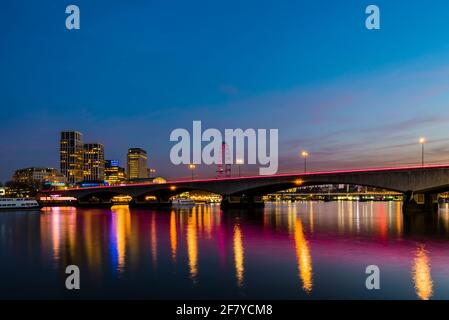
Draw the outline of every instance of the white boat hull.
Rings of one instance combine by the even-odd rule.
[[[191,207],[195,206],[195,202],[193,200],[189,199],[175,199],[173,200],[172,201],[172,206],[177,207]]]
[[[0,211],[12,211],[35,210],[39,210],[41,207],[39,203],[35,199],[23,198],[0,198]]]

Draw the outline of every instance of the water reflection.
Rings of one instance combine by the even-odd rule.
[[[188,260],[190,276],[194,283],[197,281],[198,271],[198,260],[197,227],[197,214],[195,206],[191,212],[188,216],[187,221],[187,229],[186,236],[187,244]]]
[[[396,229],[397,237],[400,238],[402,234],[403,223],[402,220],[402,209],[401,204],[400,202],[396,202],[396,223]]]
[[[429,300],[433,293],[433,282],[431,276],[431,271],[430,260],[424,244],[420,244],[416,249],[413,267],[413,278],[417,296],[423,300]]]
[[[151,238],[151,254],[154,268],[155,267],[157,266],[157,248],[158,244],[157,239],[157,232],[156,215],[154,212],[151,217],[151,234],[150,232]]]
[[[310,221],[309,222],[310,228],[310,232],[313,233],[314,229],[314,214],[313,209],[314,203],[312,202],[310,202],[309,217]]]
[[[235,270],[236,274],[237,284],[239,287],[243,285],[244,277],[244,253],[242,232],[240,227],[238,223],[234,227],[233,241],[234,247],[234,252]]]
[[[305,238],[302,223],[300,217],[296,218],[294,233],[297,262],[299,276],[302,282],[302,287],[306,293],[311,293],[313,284],[312,261],[309,246]]]
[[[111,255],[114,265],[116,265],[116,270],[120,273],[125,270],[126,248],[126,242],[129,237],[131,224],[130,223],[131,218],[130,213],[128,206],[113,206],[111,209]]]
[[[43,214],[40,223],[40,228],[44,231],[41,238],[42,246],[47,249],[50,242],[52,260],[56,265],[65,261],[72,261],[76,254],[76,243],[77,221],[77,210],[71,207],[65,208],[56,208],[51,208]]]
[[[53,256],[55,260],[59,260],[60,258],[60,249],[61,243],[60,245],[61,237],[61,228],[60,217],[59,208],[56,208],[51,216],[52,244],[53,252]]]
[[[176,212],[173,210],[172,209],[170,216],[170,240],[172,256],[173,261],[176,261],[177,247],[177,233],[176,216]]]
[[[65,267],[69,264],[77,264],[83,271],[85,294],[100,298],[132,296],[142,298],[163,296],[169,298],[238,298],[240,293],[249,298],[342,298],[370,298],[372,293],[362,289],[365,279],[363,271],[367,265],[378,264],[391,287],[381,291],[384,298],[411,298],[428,299],[449,298],[449,284],[437,279],[447,279],[449,262],[449,206],[443,205],[438,215],[421,215],[403,216],[400,202],[360,202],[341,201],[337,202],[313,202],[267,203],[264,209],[222,211],[219,206],[201,205],[191,209],[169,210],[139,210],[121,206],[105,209],[47,208],[41,213],[5,213],[0,216],[0,281],[5,284],[18,278],[11,270],[20,272],[28,283],[34,283],[25,270],[31,269],[49,284],[43,291],[43,296],[53,288],[58,294],[61,284],[50,276],[55,271],[62,275],[57,280],[63,279]],[[40,297],[21,287],[16,291],[28,297]],[[0,298],[11,293],[0,287]]]

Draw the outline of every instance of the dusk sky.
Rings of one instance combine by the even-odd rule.
[[[140,0],[104,1],[6,0],[0,5],[0,181],[9,180],[15,169],[32,166],[47,166],[59,168],[59,131],[78,130],[84,134],[84,142],[103,142],[107,159],[118,159],[125,168],[128,147],[142,147],[149,152],[149,166],[157,169],[159,175],[171,178],[189,176],[186,166],[175,166],[170,163],[170,132],[177,127],[191,130],[193,120],[202,120],[204,128],[279,128],[280,173],[302,170],[301,149],[310,152],[309,165],[311,170],[373,167],[395,165],[419,164],[421,160],[419,136],[427,137],[426,163],[449,163],[449,0],[380,1],[345,0],[223,1],[156,1]],[[81,12],[81,30],[65,29],[65,7],[70,4],[78,5]],[[381,30],[367,30],[365,9],[368,4],[377,4],[381,11]],[[198,167],[199,175],[212,177],[214,168]],[[257,172],[258,166],[244,168],[245,173]]]

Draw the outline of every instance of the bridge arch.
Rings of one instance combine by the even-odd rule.
[[[338,183],[327,181],[316,181],[313,180],[305,182],[276,182],[269,184],[265,184],[262,186],[258,186],[247,188],[243,188],[229,195],[234,196],[245,195],[258,196],[263,196],[268,194],[290,189],[310,186],[331,185],[341,184],[348,185],[355,185],[374,188],[382,189],[400,193],[404,193],[400,190],[399,190],[378,185],[369,184],[365,183],[361,184],[362,183],[347,182],[343,181]]]
[[[152,190],[148,190],[135,195],[134,199],[141,202],[147,201],[145,198],[153,196],[155,198],[154,201],[161,202],[169,202],[172,198],[180,195],[187,192],[202,192],[215,195],[222,196],[222,195],[214,190],[213,191],[208,188],[195,187],[191,186],[181,186],[179,187],[168,186],[158,189]]]
[[[122,191],[123,192],[112,190],[98,190],[85,194],[77,198],[79,205],[90,205],[95,204],[102,205],[109,205],[113,204],[113,198],[121,196],[126,197],[133,198],[133,195]]]

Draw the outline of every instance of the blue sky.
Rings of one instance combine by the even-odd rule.
[[[449,162],[449,107],[449,1],[410,1],[313,0],[307,1],[150,1],[146,0],[120,1],[32,1],[8,0],[1,3],[0,15],[0,182],[9,179],[14,169],[29,166],[58,166],[58,131],[75,129],[83,132],[85,142],[104,142],[107,158],[118,159],[125,165],[126,148],[138,146],[149,150],[150,165],[167,177],[189,176],[187,168],[172,166],[169,161],[169,134],[175,127],[190,128],[193,120],[202,120],[204,127],[227,128],[279,128],[280,150],[280,171],[292,171],[302,167],[298,154],[303,148],[310,151],[310,168],[323,169],[411,164],[420,162],[419,136],[427,136],[426,156],[429,162]],[[381,9],[381,31],[370,31],[365,28],[365,7],[374,3]],[[65,6],[77,4],[81,11],[81,29],[73,32],[65,29]],[[211,176],[213,169],[201,166],[198,172],[204,176]],[[254,172],[258,169],[247,166],[244,170]]]

